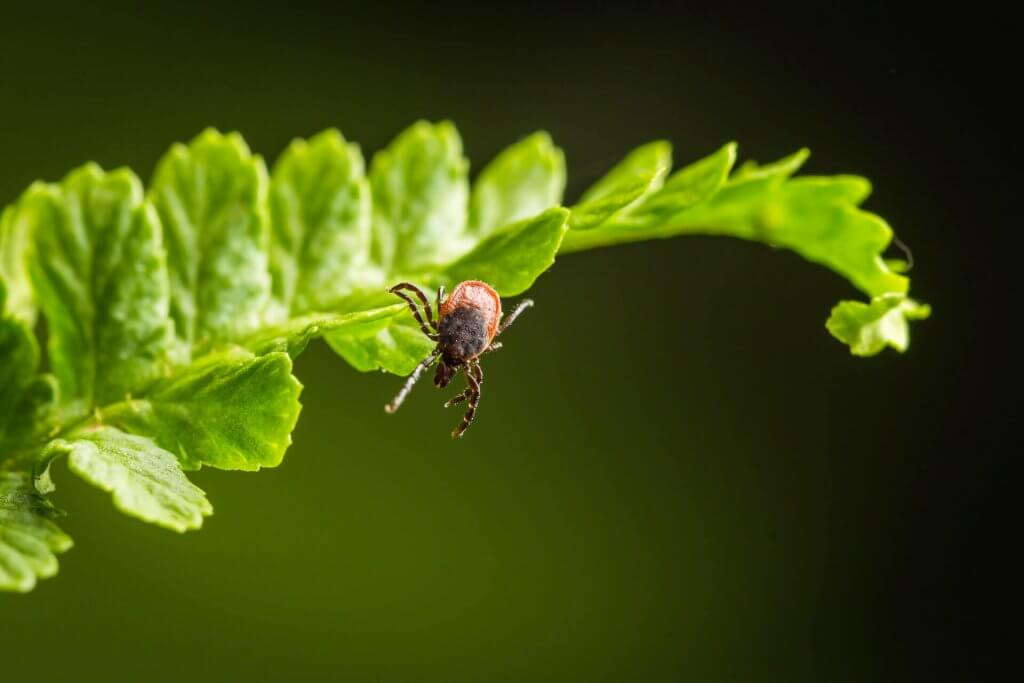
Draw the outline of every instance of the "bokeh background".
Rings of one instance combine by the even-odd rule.
[[[736,138],[743,157],[770,160],[805,145],[814,151],[807,172],[864,174],[876,183],[867,207],[885,216],[915,252],[914,293],[934,306],[933,319],[914,326],[911,352],[854,360],[822,327],[832,304],[854,293],[843,280],[788,253],[726,239],[692,237],[565,256],[531,290],[536,303],[489,362],[480,418],[461,444],[447,439],[455,420],[428,382],[395,417],[380,409],[401,382],[393,376],[358,374],[318,342],[298,362],[305,408],[284,465],[258,474],[204,471],[195,476],[217,509],[201,532],[177,536],[115,513],[106,495],[58,470],[56,497],[77,547],[61,558],[61,573],[26,596],[0,595],[0,676],[4,680],[610,680],[784,681],[981,680],[997,669],[1010,638],[988,614],[1003,603],[1011,538],[1002,529],[1012,482],[1001,429],[1011,410],[992,398],[1011,365],[1003,304],[1011,272],[997,264],[1010,225],[1009,114],[1004,107],[1006,44],[989,26],[958,20],[939,32],[926,22],[864,7],[791,16],[725,7],[717,14],[670,2],[557,10],[545,5],[485,5],[450,13],[435,6],[358,8],[295,3],[222,9],[62,3],[0,9],[0,202],[10,201],[35,178],[55,180],[83,161],[130,166],[146,179],[165,148],[210,125],[241,132],[271,162],[290,140],[336,125],[370,155],[416,118],[455,120],[477,171],[504,145],[543,127],[568,153],[570,201],[631,147],[654,138],[672,139],[681,164]]]

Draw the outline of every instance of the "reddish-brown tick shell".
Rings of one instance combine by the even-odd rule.
[[[442,319],[453,310],[465,306],[473,307],[482,313],[488,322],[488,345],[493,339],[502,315],[501,300],[498,294],[491,286],[484,282],[471,280],[459,283],[440,307],[440,315]]]

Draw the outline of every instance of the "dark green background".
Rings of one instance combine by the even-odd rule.
[[[936,34],[912,18],[860,9],[791,17],[726,8],[720,17],[672,3],[559,11],[541,5],[467,8],[451,17],[437,8],[357,10],[287,3],[275,9],[183,10],[121,6],[0,10],[0,202],[8,202],[37,177],[53,181],[87,159],[148,174],[166,147],[209,126],[242,131],[253,148],[272,161],[290,140],[335,125],[370,154],[418,117],[455,120],[476,170],[506,144],[540,127],[549,130],[568,155],[570,200],[633,145],[667,137],[684,163],[737,138],[743,156],[768,160],[805,145],[815,151],[807,171],[863,173],[876,183],[867,207],[887,217],[918,257],[913,291],[935,307],[934,319],[914,327],[911,353],[854,360],[822,327],[831,305],[854,294],[846,282],[787,253],[725,239],[685,238],[564,257],[531,291],[537,302],[491,358],[479,420],[461,444],[447,438],[457,417],[427,383],[395,417],[380,409],[400,384],[398,377],[357,374],[319,342],[297,361],[305,408],[283,466],[257,475],[204,471],[195,476],[217,507],[202,532],[178,536],[118,515],[104,495],[59,469],[56,497],[77,546],[61,559],[61,573],[26,596],[0,595],[0,679],[7,680],[221,680],[317,677],[362,680],[608,680],[791,681],[918,680],[935,671],[966,681],[995,668],[1009,637],[984,614],[1002,599],[1008,540],[997,527],[1010,480],[997,431],[1006,413],[987,400],[1005,363],[1003,320],[994,314],[1007,272],[994,265],[1008,219],[1009,175],[1000,165],[1005,145],[1001,39],[979,25]]]

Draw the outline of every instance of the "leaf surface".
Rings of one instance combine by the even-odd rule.
[[[291,440],[290,435],[298,418],[301,384],[291,375],[292,361],[286,353],[276,352],[257,356],[237,346],[205,357],[150,388],[144,398],[126,400],[105,408],[102,413],[104,420],[134,433],[151,437],[163,448],[175,453],[184,469],[198,469],[204,465],[227,470],[256,470],[279,465]]]
[[[28,275],[27,260],[30,238],[29,225],[19,213],[17,204],[4,208],[0,213],[0,286],[7,286],[7,313],[30,326],[35,323],[37,312],[34,297]]]
[[[186,145],[174,144],[159,163],[148,193],[164,226],[170,278],[171,310],[179,337],[186,343],[231,340],[253,332],[263,323],[269,301],[271,282],[268,266],[269,226],[267,203],[267,172],[262,158],[253,156],[239,134],[223,135],[209,128]]]
[[[27,592],[34,588],[38,579],[51,577],[57,573],[58,565],[56,555],[72,548],[72,540],[52,521],[61,515],[35,488],[30,475],[22,472],[0,470],[0,590]]]
[[[566,180],[564,153],[555,146],[547,132],[537,132],[505,149],[483,169],[473,186],[470,202],[469,232],[479,235],[486,235],[503,226],[531,217],[561,203]]]
[[[931,308],[899,294],[884,294],[874,298],[867,304],[856,301],[843,301],[836,306],[827,322],[827,328],[831,334],[850,347],[851,353],[860,356],[869,356],[877,354],[885,348],[890,347],[900,352],[905,352],[909,345],[909,320],[924,320],[930,316]]]
[[[506,226],[483,239],[473,250],[451,265],[444,271],[451,283],[477,279],[487,282],[502,296],[515,296],[527,290],[541,274],[550,268],[566,233],[569,210],[562,208],[552,208],[534,217]]]
[[[118,399],[166,371],[173,343],[173,328],[168,313],[167,273],[159,222],[153,209],[143,202],[142,186],[132,172],[124,169],[107,173],[90,163],[70,173],[59,185],[38,185],[20,203],[19,212],[29,224],[33,240],[32,282],[49,327],[49,359],[65,396],[100,403]]]
[[[368,180],[365,176],[363,158],[357,145],[346,142],[337,130],[330,129],[307,140],[295,140],[275,164],[271,179],[270,198],[272,225],[271,267],[274,284],[274,298],[284,314],[297,315],[329,308],[356,288],[380,284],[380,273],[369,267],[372,207]]]
[[[575,230],[587,230],[598,226],[642,197],[661,188],[665,177],[671,166],[671,145],[664,141],[656,141],[636,148],[585,192],[578,203],[571,208],[570,227]]]
[[[473,244],[466,234],[468,195],[468,161],[463,157],[461,139],[451,122],[435,124],[421,121],[402,132],[389,146],[374,156],[370,172],[373,200],[374,257],[385,272],[416,272],[449,262],[466,251]]]
[[[201,528],[203,517],[212,514],[213,510],[203,491],[188,480],[173,454],[159,447],[150,439],[125,433],[112,427],[100,426],[79,430],[66,440],[55,441],[48,456],[52,459],[58,453],[67,454],[70,469],[91,484],[111,493],[115,507],[129,516],[179,532]]]

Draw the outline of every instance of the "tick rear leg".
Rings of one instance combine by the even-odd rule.
[[[497,330],[496,336],[501,334],[509,327],[510,327],[519,315],[528,308],[533,306],[534,302],[529,299],[524,299],[518,303],[511,313],[504,317]]]
[[[397,410],[420,377],[425,369],[435,360],[440,353],[439,349],[434,351],[420,363],[409,376],[399,392],[391,402],[385,406],[385,411],[390,414]]]
[[[466,375],[469,386],[464,394],[468,393],[469,405],[460,424],[453,430],[452,435],[453,439],[461,438],[470,425],[472,424],[481,395],[481,387],[483,380],[483,373],[480,364],[473,364],[467,371]]]
[[[447,401],[444,405],[445,408],[451,407],[460,403],[464,401],[469,398],[472,392],[468,386],[464,391],[452,398]]]
[[[396,295],[403,299],[408,305],[414,317],[420,326],[423,333],[429,338],[434,341],[438,341],[438,336],[436,332],[438,328],[433,316],[432,310],[426,295],[416,286],[406,282],[401,282],[388,289],[388,292]],[[424,320],[419,308],[409,295],[400,290],[409,290],[415,293],[422,303],[429,326]]]

